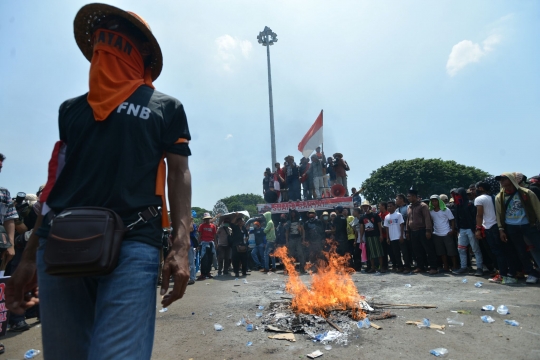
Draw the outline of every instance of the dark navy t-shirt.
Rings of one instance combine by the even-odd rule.
[[[65,165],[56,182],[47,200],[48,206],[57,213],[68,207],[85,206],[97,206],[112,209],[120,215],[126,226],[138,219],[138,213],[150,206],[162,206],[161,197],[156,195],[156,179],[159,162],[165,152],[186,156],[192,155],[187,142],[191,139],[183,105],[176,99],[145,86],[141,86],[103,121],[95,121],[91,107],[88,103],[86,94],[66,101],[60,106],[59,115],[60,139],[66,143]],[[146,224],[137,226],[126,234],[125,239],[144,242],[158,247],[161,246],[161,219],[157,217]],[[40,236],[46,236],[48,229],[43,227]],[[184,143],[174,144],[180,139],[186,139]]]

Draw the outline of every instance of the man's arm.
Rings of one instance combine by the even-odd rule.
[[[12,312],[23,315],[25,310],[39,303],[37,283],[36,262],[36,253],[39,243],[39,238],[34,230],[27,243],[20,262],[16,270],[8,281],[5,292],[6,305]],[[34,227],[36,230],[41,227],[43,219],[43,215],[39,214]],[[30,297],[25,294],[31,293]]]
[[[168,293],[169,281],[164,281],[161,289],[162,301],[162,306],[167,307],[173,302],[183,297],[189,278],[190,271],[189,270],[188,253],[190,246],[190,238],[189,238],[191,218],[191,176],[188,164],[188,157],[171,153],[166,153],[168,169],[168,176],[167,181],[171,220],[173,229],[172,234],[172,239],[173,243],[172,248],[163,266],[163,278],[168,279],[171,275],[174,276],[174,285],[173,290]]]
[[[15,237],[15,221],[14,219],[4,220],[4,227],[8,235],[9,240],[12,245],[11,247],[10,247],[4,251],[3,255],[3,259],[5,259],[6,263],[14,257],[15,253],[14,245],[15,243],[14,239]]]

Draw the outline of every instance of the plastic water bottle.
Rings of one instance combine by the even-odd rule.
[[[509,314],[509,310],[508,310],[507,306],[503,305],[500,305],[497,309],[497,313],[499,313],[501,315],[505,315]]]
[[[253,331],[253,324],[249,323],[251,324],[247,324],[246,327],[246,331],[251,332]]]
[[[464,323],[459,321],[457,315],[456,317],[452,319],[453,318],[447,318],[447,320],[448,324],[455,325],[463,326],[464,324]]]
[[[245,345],[249,347],[250,345],[251,347],[253,343],[250,341]]]
[[[411,288],[413,286],[410,284],[405,284],[406,289],[407,288]]]
[[[448,350],[445,348],[438,348],[430,350],[430,354],[431,354],[437,357],[444,357],[448,354]]]
[[[491,323],[495,321],[491,316],[483,315],[485,316],[481,316],[481,320],[485,323]]]
[[[482,307],[482,311],[491,311],[495,310],[495,307],[492,305],[486,305]]]
[[[264,308],[265,307],[261,305],[257,308],[260,310],[263,310]]]
[[[465,277],[462,281],[462,283],[466,284],[467,282],[468,284],[468,281]]]
[[[258,312],[255,314],[257,318],[259,318],[263,316],[263,313],[262,312]]]
[[[24,356],[25,359],[31,359],[40,354],[40,350],[32,349],[31,349],[27,351]]]
[[[477,282],[473,285],[478,288],[482,287],[483,283],[484,282]]]
[[[224,329],[223,326],[217,323],[215,324],[214,325],[214,329],[217,331],[222,331]]]
[[[361,320],[357,323],[357,327],[361,329],[363,328],[365,329],[369,329],[371,326],[371,324],[368,318],[363,319],[365,320]]]
[[[429,328],[430,326],[430,320],[426,318],[424,318],[422,322],[422,324],[417,324],[418,328]]]
[[[243,282],[244,284],[248,284],[248,283],[247,279],[244,279]]]
[[[512,326],[519,326],[519,322],[518,322],[514,320],[504,320],[505,323]]]

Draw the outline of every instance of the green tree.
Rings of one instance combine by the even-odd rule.
[[[401,193],[406,194],[409,189],[413,184],[418,191],[420,196],[425,198],[435,194],[448,194],[452,188],[463,187],[467,187],[471,184],[486,178],[490,175],[486,172],[474,167],[459,164],[454,161],[446,161],[439,159],[431,159],[418,158],[410,160],[397,160],[378,169],[370,174],[370,177],[362,183],[364,197],[371,202],[385,201],[390,199],[394,199],[397,194]]]
[[[256,205],[259,204],[264,204],[265,202],[262,196],[253,194],[239,194],[220,199],[227,207],[230,212],[246,210],[249,212],[252,217],[258,213]]]

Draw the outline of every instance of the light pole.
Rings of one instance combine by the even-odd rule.
[[[267,47],[267,56],[268,76],[269,98],[270,120],[271,144],[271,149],[272,163],[271,167],[275,172],[276,154],[275,137],[274,124],[273,103],[272,90],[271,75],[270,56],[269,45],[273,45],[274,43],[278,41],[277,34],[273,32],[269,27],[265,26],[264,30],[257,35],[258,43]]]

